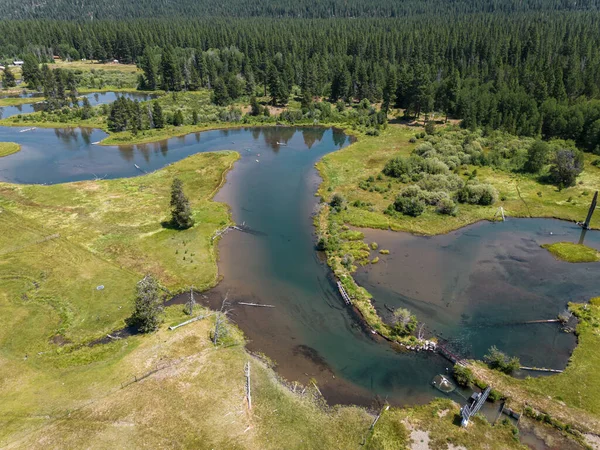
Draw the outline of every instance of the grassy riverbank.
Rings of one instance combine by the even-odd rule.
[[[43,101],[43,98],[35,97],[6,97],[4,98],[0,98],[0,107],[17,106],[26,104],[35,103]]]
[[[470,365],[477,378],[491,385],[497,390],[508,397],[509,406],[517,410],[523,410],[527,405],[539,413],[548,415],[547,421],[553,420],[585,432],[600,433],[600,377],[598,371],[600,364],[600,355],[597,350],[600,345],[600,297],[592,299],[588,304],[571,304],[570,308],[579,319],[579,323],[577,327],[578,345],[574,351],[566,369],[563,373],[549,376],[519,380],[499,372],[491,370],[481,363],[474,363]]]
[[[556,257],[561,260],[573,263],[578,263],[595,262],[600,260],[600,253],[594,249],[581,244],[577,244],[568,242],[557,242],[559,243],[541,245]]]
[[[343,222],[353,226],[404,231],[427,235],[445,233],[482,220],[498,220],[498,206],[503,206],[506,215],[514,217],[551,217],[575,221],[584,219],[593,193],[600,184],[600,168],[591,164],[597,157],[585,153],[585,167],[575,186],[560,190],[551,184],[541,183],[532,175],[496,169],[492,167],[467,165],[459,171],[459,176],[466,182],[475,169],[478,182],[492,185],[498,192],[498,201],[489,206],[459,204],[457,215],[445,215],[437,213],[434,209],[427,209],[418,218],[399,214],[391,215],[385,213],[387,208],[408,184],[389,177],[378,179],[387,161],[398,156],[409,156],[421,141],[409,142],[421,129],[391,124],[376,137],[364,136],[354,145],[325,156],[317,166],[323,179],[319,194],[328,201],[335,192],[344,196],[347,208],[340,213]],[[591,223],[593,228],[600,228],[600,215],[596,214]],[[516,146],[520,138],[508,137]],[[364,186],[371,176],[373,181]],[[507,141],[507,146],[514,144]]]
[[[0,157],[4,157],[15,153],[19,151],[20,151],[20,145],[16,143],[10,142],[0,142]]]
[[[151,272],[172,292],[193,285],[201,290],[216,283],[216,250],[209,237],[229,221],[227,206],[210,200],[238,155],[230,151],[192,156],[156,172],[136,178],[81,182],[50,186],[0,184],[0,254],[0,386],[0,444],[3,448],[94,447],[177,447],[271,449],[286,448],[355,448],[365,441],[368,448],[380,449],[384,445],[410,445],[410,428],[458,444],[472,438],[454,426],[453,419],[458,407],[449,401],[399,413],[391,409],[381,420],[382,427],[371,438],[369,428],[374,416],[357,407],[326,408],[315,387],[288,389],[265,364],[251,357],[245,350],[240,330],[228,324],[227,343],[215,349],[210,339],[214,316],[171,332],[166,327],[187,320],[181,305],[167,308],[165,322],[157,334],[133,337],[91,347],[84,344],[119,328],[130,314],[135,284],[144,273]],[[175,231],[161,225],[168,217],[169,186],[175,175],[183,180],[197,223],[191,230]],[[471,431],[492,448],[519,448],[508,428],[492,428],[479,420]],[[251,361],[252,411],[244,403],[245,387],[244,363]],[[409,417],[411,425],[405,425],[403,417]],[[130,383],[150,372],[142,381]],[[433,420],[420,420],[431,415]]]

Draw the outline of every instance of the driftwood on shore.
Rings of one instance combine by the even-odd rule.
[[[213,313],[205,315],[195,317],[195,318],[190,319],[177,325],[171,326],[170,325],[169,330],[174,330],[178,328],[196,321],[203,319],[212,315]]]
[[[523,370],[533,371],[546,372],[557,373],[561,373],[564,371],[562,370],[553,369],[543,368],[529,367],[525,366],[521,366],[520,369]]]

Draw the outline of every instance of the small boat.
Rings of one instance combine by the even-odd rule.
[[[258,163],[259,161],[257,158],[256,162]]]

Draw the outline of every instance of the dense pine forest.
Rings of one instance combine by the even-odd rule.
[[[286,105],[294,87],[301,87],[302,106],[309,109],[321,99],[345,103],[360,102],[381,103],[384,112],[392,107],[401,108],[407,117],[421,117],[435,112],[450,118],[460,119],[466,128],[500,129],[516,135],[571,139],[586,150],[600,152],[600,13],[594,12],[595,4],[590,2],[586,11],[473,14],[456,13],[446,17],[415,14],[404,18],[321,19],[223,18],[194,20],[172,19],[67,22],[50,20],[0,21],[0,58],[34,58],[39,62],[51,62],[53,54],[65,59],[118,60],[122,63],[137,63],[144,73],[139,82],[139,89],[174,91],[207,88],[214,90],[214,103],[224,106],[241,96],[268,95],[274,105]],[[569,9],[567,2],[545,2],[545,8]],[[42,87],[35,78],[27,80],[31,87]],[[524,2],[522,6],[541,7],[542,3]],[[412,2],[400,4],[408,9]],[[491,5],[488,1],[474,5]]]
[[[600,4],[599,0],[401,0],[330,0],[317,2],[308,0],[230,0],[219,2],[208,0],[180,0],[176,1],[156,0],[137,0],[133,2],[124,2],[112,0],[60,0],[42,2],[35,0],[4,0],[0,6],[0,17],[11,19],[49,18],[55,19],[78,20],[171,17],[282,17],[305,18],[404,17],[417,15],[442,16],[470,13],[518,13],[530,11],[582,11],[599,10]]]

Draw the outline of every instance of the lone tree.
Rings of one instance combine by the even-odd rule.
[[[553,164],[550,168],[550,178],[554,184],[560,187],[569,187],[575,184],[577,176],[583,171],[584,165],[584,158],[582,153],[578,150],[566,149],[562,149],[557,151],[554,159]]]
[[[194,221],[189,202],[183,191],[183,184],[181,180],[177,178],[174,178],[171,190],[171,202],[170,202],[172,214],[172,224],[181,229],[187,229],[194,225]]]
[[[145,333],[156,331],[162,320],[163,307],[159,293],[159,288],[158,283],[152,275],[147,275],[137,283],[137,290],[133,315],[127,320],[128,326],[135,326],[140,332]]]

